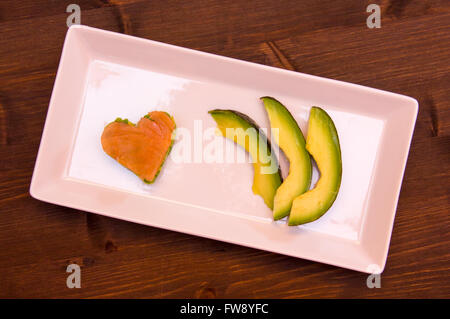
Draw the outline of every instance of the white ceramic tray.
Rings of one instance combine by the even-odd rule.
[[[242,245],[366,272],[384,268],[400,189],[418,108],[417,101],[409,97],[369,88],[219,56],[83,26],[72,26],[67,34],[55,83],[30,189],[31,196],[40,200],[129,221]],[[150,110],[165,110],[174,116],[178,127],[194,134],[216,126],[207,111],[214,108],[236,109],[248,115],[264,128],[270,127],[259,97],[268,95],[277,98],[287,106],[306,135],[309,108],[314,104],[323,107],[335,121],[342,148],[343,174],[339,195],[333,206],[321,219],[303,226],[288,227],[284,221],[274,222],[262,199],[251,192],[253,168],[249,163],[205,163],[198,150],[220,136],[214,136],[194,146],[190,164],[169,156],[155,184],[147,185],[104,153],[99,142],[104,125],[118,117],[127,118],[135,123]],[[181,154],[181,145],[187,146],[179,141],[174,146],[171,155]],[[281,157],[282,170],[286,172],[287,162]],[[235,152],[245,152],[238,147]]]

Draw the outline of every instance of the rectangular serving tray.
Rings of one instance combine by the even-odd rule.
[[[128,221],[204,237],[370,273],[383,271],[385,265],[397,203],[418,109],[418,102],[412,98],[384,91],[224,57],[80,25],[69,28],[65,41],[30,188],[31,195],[36,199]],[[208,143],[224,138],[217,136],[201,137],[199,144],[197,135],[216,126],[207,111],[216,108],[235,109],[248,115],[264,128],[270,127],[259,96],[274,96],[289,108],[306,136],[309,108],[314,105],[323,107],[334,120],[341,143],[343,167],[342,183],[338,197],[331,209],[320,219],[312,223],[290,228],[284,220],[275,222],[261,198],[251,192],[253,169],[249,163],[208,162],[204,157]],[[99,140],[104,126],[118,117],[127,118],[134,123],[151,110],[164,110],[173,115],[178,127],[191,135],[178,139],[155,184],[147,185],[104,153]],[[285,176],[289,163],[280,155],[280,163]],[[314,168],[313,181],[318,179],[318,171]],[[185,152],[190,146],[192,151],[188,157]],[[244,151],[236,146],[236,153]]]

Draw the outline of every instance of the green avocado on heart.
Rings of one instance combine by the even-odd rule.
[[[241,146],[251,155],[254,168],[254,176],[252,189],[254,194],[260,195],[263,199],[266,205],[272,210],[275,193],[282,181],[281,174],[276,156],[273,154],[270,143],[267,138],[256,123],[249,117],[237,111],[229,110],[222,110],[216,109],[209,112],[217,124],[220,132],[223,136],[233,141]]]
[[[308,128],[308,133],[306,143],[306,148],[315,160],[321,175],[319,180],[314,188],[297,197],[293,202],[288,223],[290,226],[294,226],[311,222],[321,217],[333,204],[337,196],[340,187],[342,174],[342,164],[340,144],[337,132],[334,123],[328,114],[322,109],[318,107],[312,107],[310,113]]]
[[[289,173],[287,177],[275,193],[273,215],[274,220],[281,219],[289,214],[294,199],[308,190],[310,186],[312,173],[312,168],[310,156],[305,147],[305,139],[297,123],[285,106],[275,99],[271,97],[262,97],[261,99],[267,112],[271,126],[272,138],[284,153],[290,162]]]

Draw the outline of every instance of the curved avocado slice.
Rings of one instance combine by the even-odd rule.
[[[222,110],[216,109],[209,112],[215,120],[222,135],[243,147],[251,155],[254,168],[254,176],[252,189],[254,194],[260,195],[263,199],[265,203],[269,208],[273,209],[273,201],[277,188],[281,185],[282,179],[280,169],[276,158],[272,151],[270,143],[267,138],[254,121],[246,115],[236,111],[230,110]]]
[[[317,163],[321,176],[315,187],[309,191],[301,195],[294,200],[292,206],[288,224],[292,226],[308,223],[320,218],[333,204],[337,196],[341,184],[342,168],[342,163],[340,145],[338,135],[334,123],[328,114],[322,109],[318,107],[312,107],[310,114],[306,147]]]
[[[271,123],[272,137],[284,153],[290,162],[289,173],[287,177],[282,184],[277,190],[275,195],[274,202],[273,216],[275,220],[281,219],[289,214],[294,199],[308,190],[310,186],[312,173],[311,159],[305,147],[305,139],[297,123],[289,111],[278,101],[271,97],[261,97],[263,102]]]

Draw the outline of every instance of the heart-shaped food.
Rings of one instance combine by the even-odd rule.
[[[172,135],[176,126],[172,116],[165,112],[158,111],[154,111],[145,116],[135,125],[127,120],[119,118],[107,125],[104,129],[101,139],[103,149],[108,155],[133,172],[146,183],[152,183],[156,178],[166,158],[170,151],[173,141]]]

